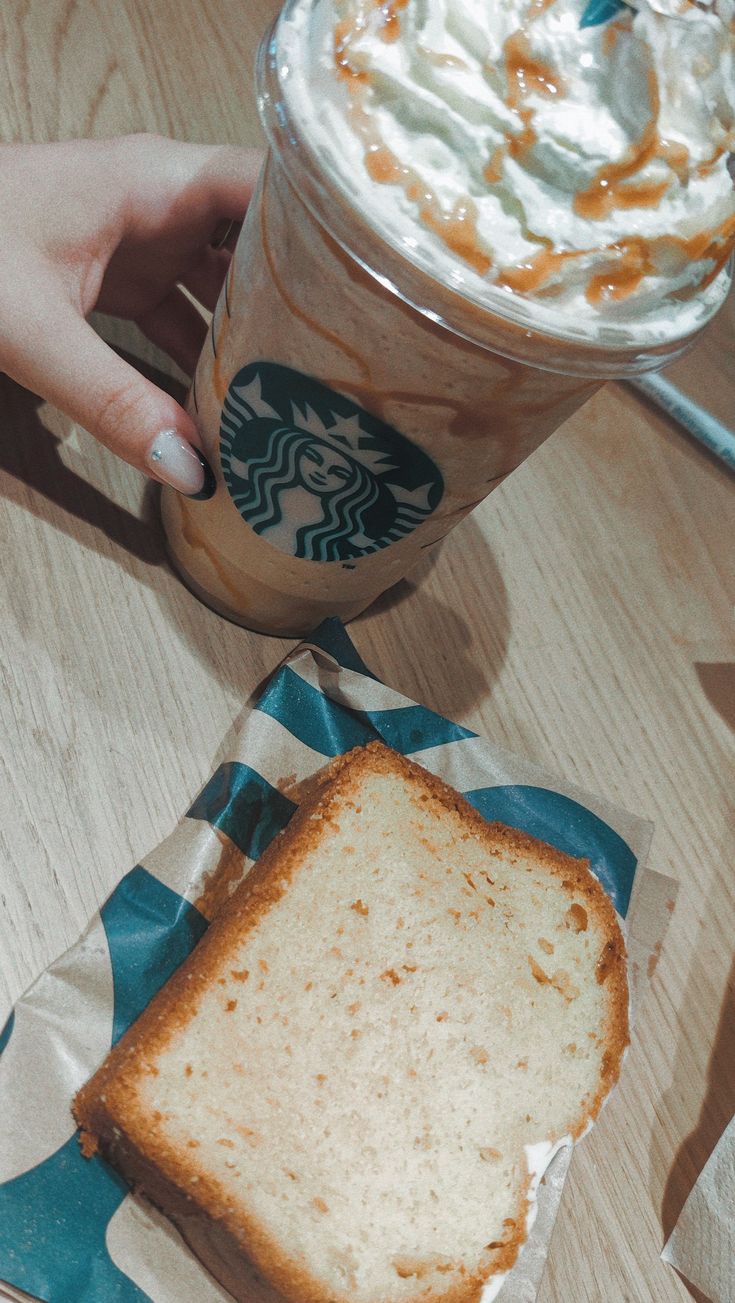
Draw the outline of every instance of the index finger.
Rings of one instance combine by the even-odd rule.
[[[128,213],[127,231],[141,237],[159,230],[164,221],[179,220],[182,226],[201,231],[203,239],[207,241],[223,218],[241,222],[254,191],[263,157],[259,150],[223,145],[212,146],[192,144],[144,134],[119,138],[115,143],[120,153],[121,168],[135,178],[136,204]]]

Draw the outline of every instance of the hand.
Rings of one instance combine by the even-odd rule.
[[[139,374],[102,341],[85,319],[94,308],[132,320],[191,375],[207,330],[205,320],[179,286],[185,286],[205,308],[213,309],[231,258],[228,247],[213,247],[229,220],[240,222],[253,190],[260,162],[257,151],[186,144],[148,134],[101,141],[76,141],[45,145],[0,145],[0,369],[70,415],[111,450],[148,475],[191,495],[208,492],[212,474],[197,449],[200,442],[195,424],[177,402]]]

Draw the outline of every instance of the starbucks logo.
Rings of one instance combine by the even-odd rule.
[[[221,415],[220,452],[224,481],[238,511],[255,532],[282,551],[305,560],[347,562],[382,549],[411,532],[435,510],[443,494],[443,481],[437,468],[427,456],[394,429],[313,378],[275,363],[257,362],[240,370],[228,389]]]

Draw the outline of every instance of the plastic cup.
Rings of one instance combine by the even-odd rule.
[[[329,615],[348,621],[402,577],[609,378],[631,376],[665,365],[689,347],[700,331],[656,347],[635,345],[635,335],[558,323],[553,330],[534,303],[496,294],[490,307],[471,302],[389,244],[330,178],[289,115],[281,86],[277,23],[261,47],[258,72],[260,104],[270,146],[256,195],[248,212],[191,390],[190,402],[218,487],[208,501],[192,501],[164,488],[161,508],[171,559],[185,582],[202,601],[228,618],[259,632],[301,637]],[[709,287],[702,325],[724,300],[727,276]]]

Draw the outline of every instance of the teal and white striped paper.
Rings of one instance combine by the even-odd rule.
[[[515,825],[573,854],[586,856],[624,918],[628,911],[637,864],[648,848],[650,825],[549,777],[458,725],[409,700],[377,681],[360,661],[341,624],[330,620],[274,674],[240,733],[236,754],[214,774],[170,838],[123,878],[77,945],[47,970],[19,1002],[0,1036],[0,1279],[13,1297],[31,1296],[49,1303],[176,1303],[225,1303],[229,1296],[206,1274],[167,1221],[129,1193],[124,1183],[100,1158],[82,1159],[70,1112],[70,1099],[203,934],[208,920],[196,905],[230,843],[239,848],[244,872],[288,821],[295,807],[286,792],[321,768],[326,759],[377,737],[462,790],[483,815]],[[559,1163],[555,1196],[550,1182],[532,1242],[501,1294],[510,1303],[534,1299],[567,1161]]]

